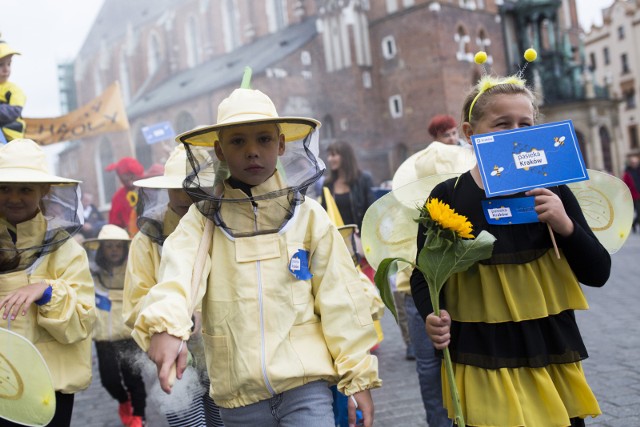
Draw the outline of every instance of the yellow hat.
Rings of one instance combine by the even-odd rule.
[[[187,170],[188,164],[186,151],[183,144],[178,144],[171,153],[164,166],[164,170],[163,175],[138,180],[133,182],[134,185],[138,187],[165,189],[177,189],[182,188],[182,184],[187,175]]]
[[[0,182],[5,183],[38,183],[61,184],[73,184],[81,182],[79,181],[50,174],[44,150],[32,140],[28,139],[15,139],[6,144],[0,146]]]
[[[279,125],[286,142],[302,139],[313,130],[320,127],[320,122],[312,118],[298,117],[280,117],[271,99],[261,91],[247,88],[251,75],[251,71],[247,67],[241,88],[234,90],[229,97],[224,99],[218,107],[217,124],[201,127],[182,133],[176,137],[176,141],[199,146],[213,146],[218,139],[218,132],[221,128],[242,124],[265,123],[275,123]]]
[[[0,59],[10,55],[21,55],[21,53],[10,47],[4,40],[0,40]]]
[[[97,250],[98,245],[102,241],[114,241],[112,240],[130,241],[131,239],[127,231],[120,227],[112,224],[105,224],[101,229],[97,237],[91,239],[87,239],[82,242],[82,244],[86,249],[91,250]]]
[[[451,173],[463,173],[473,168],[476,163],[475,155],[471,146],[463,147],[456,145],[448,145],[437,141],[433,141],[424,149],[414,154],[405,160],[398,168],[393,177],[392,186],[393,190],[397,189],[417,180],[431,175]]]

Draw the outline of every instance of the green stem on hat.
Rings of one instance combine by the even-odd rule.
[[[244,89],[251,89],[250,83],[252,75],[252,71],[251,67],[245,65],[243,79],[242,78],[241,88]]]

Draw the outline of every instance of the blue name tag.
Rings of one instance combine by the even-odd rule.
[[[302,280],[310,280],[313,276],[309,269],[309,252],[302,249],[299,249],[292,257],[289,263],[289,270],[297,279]]]
[[[499,199],[488,199],[482,200],[483,211],[486,219],[489,224],[498,225],[509,225],[518,224],[539,222],[538,215],[535,211],[535,199],[532,195],[528,197],[509,198]]]
[[[96,294],[95,299],[96,304],[96,308],[106,311],[110,311],[112,303],[108,297],[104,295]]]

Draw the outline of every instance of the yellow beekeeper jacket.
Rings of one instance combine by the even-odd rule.
[[[200,288],[195,298],[202,299],[203,329],[208,372],[211,380],[211,395],[220,407],[230,408],[248,405],[315,380],[325,380],[337,384],[340,391],[347,395],[382,385],[378,376],[377,359],[368,350],[377,343],[368,300],[343,239],[319,203],[307,198],[296,210],[286,227],[278,233],[234,239],[218,227],[214,228],[213,241]],[[149,291],[135,326],[133,336],[143,349],[148,349],[151,334],[165,332],[187,340],[191,323],[188,307],[192,298],[190,287],[193,264],[206,219],[193,205],[164,244],[159,276],[161,281]],[[229,226],[236,229],[243,225],[237,223],[250,217],[249,212],[237,212],[250,204],[223,203],[221,214]],[[256,197],[282,187],[276,174],[262,184],[251,189]],[[289,267],[307,269],[314,276],[307,280],[295,278]],[[245,194],[226,185],[225,198],[245,198]],[[257,215],[270,215],[258,200]],[[302,262],[306,250],[309,263]]]
[[[43,280],[52,287],[52,299],[47,303],[40,306],[32,304],[26,316],[19,316],[11,322],[11,330],[17,331],[32,341],[43,356],[52,375],[55,390],[65,393],[74,393],[87,388],[92,380],[91,357],[91,338],[93,325],[95,320],[94,291],[86,251],[71,237],[55,251],[45,255],[35,263],[33,271],[11,273],[3,276],[0,297],[8,293],[4,280],[4,276],[19,277],[19,281],[13,281],[15,288]],[[15,245],[18,249],[32,247],[42,243],[46,230],[46,219],[39,213],[32,219],[21,223],[14,227],[0,217],[0,227],[13,231],[17,236]],[[0,327],[7,328],[7,320],[0,318]],[[3,235],[7,230],[0,230]]]
[[[157,276],[160,263],[162,246],[156,243],[149,237],[141,232],[138,232],[133,238],[129,250],[129,255],[127,263],[125,279],[123,309],[122,315],[125,323],[128,327],[133,328],[142,304],[143,299],[151,288],[157,283]],[[181,217],[168,207],[164,217],[163,226],[163,236],[168,236],[174,231]]]
[[[131,328],[125,325],[123,319],[123,292],[122,287],[125,279],[126,263],[122,265],[114,267],[110,273],[101,269],[92,273],[94,281],[96,296],[96,310],[97,318],[93,333],[93,339],[97,341],[113,341],[131,338]]]

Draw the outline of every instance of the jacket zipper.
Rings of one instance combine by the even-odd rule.
[[[260,323],[261,347],[261,367],[264,381],[268,391],[272,396],[276,394],[271,385],[267,375],[266,361],[265,342],[264,320],[262,283],[261,268],[261,262],[259,259],[256,263],[257,263],[258,296],[259,307]],[[252,200],[254,216],[254,230],[258,232],[258,225],[257,221],[258,211],[258,206]]]

